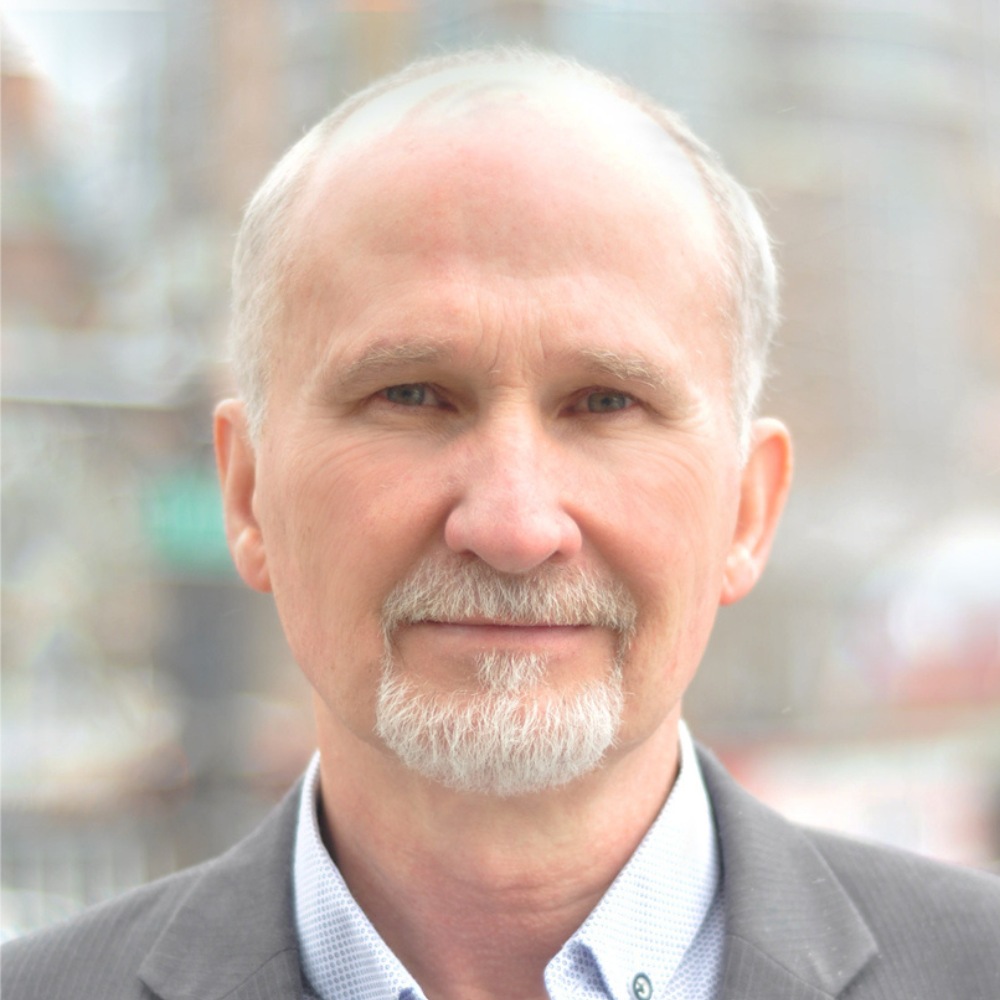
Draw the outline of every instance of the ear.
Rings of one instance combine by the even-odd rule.
[[[720,603],[724,605],[739,601],[752,589],[763,572],[790,485],[792,470],[792,452],[790,436],[786,427],[777,420],[768,418],[755,421],[751,429],[751,450],[741,476],[740,501],[733,540],[726,561]]]
[[[220,480],[227,542],[238,573],[246,584],[255,590],[266,592],[271,590],[263,536],[255,515],[254,502],[256,483],[256,455],[249,437],[243,402],[237,399],[227,399],[217,405],[214,415],[214,434],[216,461]]]

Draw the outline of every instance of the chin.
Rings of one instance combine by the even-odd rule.
[[[376,712],[376,734],[388,750],[409,769],[434,782],[459,792],[507,797],[530,794],[563,786],[597,769],[617,742],[624,702],[620,670],[616,669],[608,680],[584,684],[569,694],[550,690],[539,698],[537,690],[488,690],[443,694],[425,692],[408,680],[385,671],[379,691]]]

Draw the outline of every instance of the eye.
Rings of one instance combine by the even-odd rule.
[[[608,413],[626,409],[635,404],[634,398],[628,394],[620,391],[602,389],[587,393],[580,401],[580,405],[585,406],[587,411],[591,413]]]
[[[419,407],[429,404],[434,404],[440,402],[431,388],[423,383],[392,385],[381,391],[380,395],[388,401],[400,406],[411,407]]]

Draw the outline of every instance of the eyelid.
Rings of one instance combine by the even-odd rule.
[[[430,382],[418,381],[411,382],[400,382],[384,386],[375,393],[375,397],[383,400],[391,405],[404,409],[438,408],[447,405],[447,400],[439,387]],[[426,396],[419,404],[409,405],[391,400],[387,394],[393,390],[403,388],[419,388],[424,390]]]
[[[591,415],[596,417],[626,412],[648,404],[637,394],[624,388],[597,384],[578,389],[572,396],[565,412]],[[371,395],[374,399],[383,401],[393,407],[401,409],[443,409],[454,408],[454,401],[450,395],[437,384],[429,381],[406,381],[390,383],[379,388]],[[589,410],[588,399],[595,395],[618,396],[622,397],[625,405],[607,410]],[[396,401],[387,397],[394,389],[421,388],[426,395],[420,402],[411,404]]]
[[[628,404],[618,409],[608,410],[603,413],[620,413],[632,409],[636,406],[642,405],[642,401],[636,394],[625,389],[607,386],[592,386],[579,391],[576,395],[570,408],[572,412],[590,413],[596,416],[601,414],[600,412],[590,411],[586,404],[589,397],[600,394],[622,396]]]

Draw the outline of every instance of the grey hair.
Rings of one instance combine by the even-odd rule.
[[[274,360],[272,344],[285,319],[287,286],[297,263],[297,234],[290,222],[297,199],[336,130],[355,112],[387,92],[443,71],[501,66],[547,71],[554,77],[595,87],[640,109],[676,141],[690,160],[714,204],[723,239],[723,286],[728,292],[727,314],[731,356],[733,414],[745,450],[751,421],[767,372],[767,357],[778,319],[778,273],[766,227],[748,192],[726,171],[716,153],[694,135],[680,116],[624,82],[561,56],[524,47],[465,50],[420,60],[350,96],[310,130],[276,164],[248,204],[237,239],[233,264],[230,354],[246,409],[251,440],[257,441],[263,424]]]

